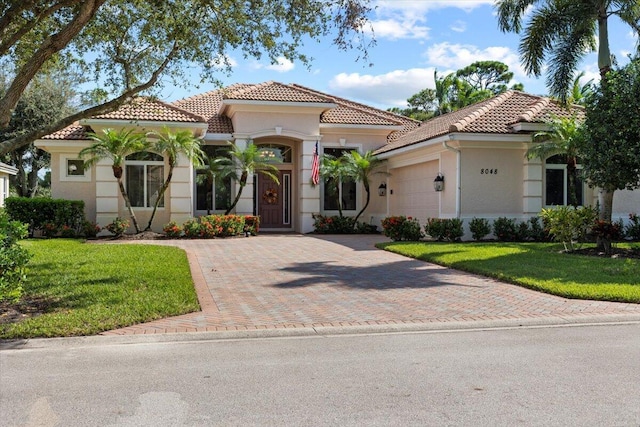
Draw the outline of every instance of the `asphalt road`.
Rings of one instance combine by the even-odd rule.
[[[365,335],[348,335],[224,340],[197,339],[187,335],[164,342],[115,341],[110,339],[40,340],[20,349],[6,349],[0,352],[0,426],[239,426],[262,425],[314,426],[319,425],[354,426],[640,426],[640,323],[620,324]]]

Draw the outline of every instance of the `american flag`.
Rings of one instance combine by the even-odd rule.
[[[311,178],[312,182],[314,185],[318,185],[320,180],[320,163],[318,149],[318,142],[316,142],[315,147],[313,154],[312,169],[312,174]]]

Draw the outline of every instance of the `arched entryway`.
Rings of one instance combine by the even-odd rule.
[[[260,216],[260,227],[264,230],[293,230],[295,226],[293,218],[294,201],[293,172],[295,167],[294,162],[294,153],[296,148],[293,142],[274,142],[265,140],[254,142],[260,149],[261,160],[275,166],[278,170],[279,183],[262,174],[256,174],[254,190],[255,214]]]

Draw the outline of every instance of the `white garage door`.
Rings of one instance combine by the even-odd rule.
[[[426,218],[439,217],[438,195],[433,188],[433,181],[439,170],[437,161],[414,165],[390,170],[391,175],[389,179],[393,193],[389,195],[390,199],[390,211],[391,215],[402,215],[415,217],[424,225]]]

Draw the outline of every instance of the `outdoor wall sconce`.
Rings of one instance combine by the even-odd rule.
[[[435,178],[433,182],[434,188],[436,192],[440,192],[444,190],[444,177],[442,173],[438,173],[437,177]]]
[[[387,188],[386,183],[382,182],[378,188],[378,195],[383,197],[386,196],[386,190]]]

